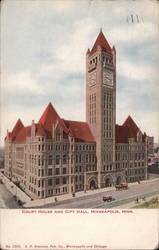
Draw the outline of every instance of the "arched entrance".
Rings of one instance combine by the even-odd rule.
[[[87,187],[88,191],[89,189],[93,190],[98,188],[97,182],[98,184],[97,179],[95,176],[93,176],[91,177],[87,180]]]
[[[113,182],[113,180],[112,176],[108,175],[104,177],[103,180],[103,187],[108,187],[112,186]]]
[[[117,185],[122,183],[122,177],[120,176],[118,176],[116,180],[116,183]]]
[[[111,186],[111,179],[110,178],[106,178],[105,181],[105,186],[107,187]]]
[[[90,184],[89,188],[92,189],[92,190],[97,188],[96,183],[94,179],[93,178],[90,182]]]

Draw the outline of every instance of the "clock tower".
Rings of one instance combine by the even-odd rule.
[[[86,120],[90,127],[96,141],[97,173],[98,171],[98,186],[99,188],[112,185],[114,180],[113,174],[115,170],[115,134],[116,112],[116,54],[115,47],[111,48],[106,39],[102,31],[101,30],[92,49],[87,51],[86,56]]]

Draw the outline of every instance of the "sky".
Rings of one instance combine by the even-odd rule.
[[[49,102],[51,102],[59,114],[61,118],[81,121],[85,121],[85,57],[87,49],[92,47],[98,35],[101,28],[111,47],[115,45],[117,53],[117,85],[116,124],[122,124],[129,114],[132,117],[142,132],[155,137],[155,141],[158,142],[159,134],[159,45],[159,4],[156,0],[138,1],[130,1],[78,0],[74,1],[70,0],[5,0],[2,5],[1,12],[1,58],[0,131],[1,145],[3,145],[7,129],[11,131],[19,117],[25,126],[30,125],[33,120],[38,121]]]

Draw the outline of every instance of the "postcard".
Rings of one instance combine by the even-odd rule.
[[[0,246],[2,250],[15,249],[45,249],[74,249],[157,249],[159,242],[159,136],[158,132],[159,122],[159,74],[158,70],[159,62],[159,6],[158,1],[145,0],[141,1],[63,0],[2,0],[1,6],[1,102],[0,119],[1,123],[0,146]]]

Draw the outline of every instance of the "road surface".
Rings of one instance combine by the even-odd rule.
[[[130,198],[133,197],[135,198],[136,196],[145,195],[152,193],[158,192],[159,194],[159,179],[157,179],[150,182],[145,182],[147,183],[141,182],[140,184],[132,185],[127,190],[117,191],[116,190],[106,191],[99,193],[93,194],[95,195],[90,195],[72,199],[68,200],[60,201],[56,203],[48,204],[40,208],[61,208],[63,209],[68,208],[72,209],[79,208],[95,208],[100,207],[103,203],[102,197],[108,195],[112,195],[112,196],[115,200],[116,201],[125,200]]]

